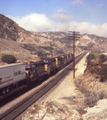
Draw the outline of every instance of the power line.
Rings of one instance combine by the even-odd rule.
[[[68,31],[68,38],[69,36],[70,40],[73,40],[73,78],[75,78],[75,40],[78,40],[80,38],[80,34],[79,33],[81,32],[72,31]]]

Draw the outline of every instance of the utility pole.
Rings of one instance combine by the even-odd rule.
[[[77,40],[81,37],[79,36],[80,34],[79,33],[81,32],[72,31],[68,31],[68,36],[72,41],[73,39],[73,78],[75,78],[75,40]]]

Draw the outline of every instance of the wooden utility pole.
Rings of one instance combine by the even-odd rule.
[[[75,40],[78,40],[80,38],[79,35],[80,32],[70,31],[68,31],[68,37],[71,39],[69,40],[73,40],[73,78],[75,78]]]

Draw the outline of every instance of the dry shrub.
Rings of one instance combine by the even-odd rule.
[[[107,81],[107,64],[103,65],[102,66],[100,69],[99,73],[100,77],[100,81],[103,82]]]
[[[87,64],[90,64],[91,62],[91,60],[95,59],[94,53],[93,55],[92,53],[88,55],[87,58]]]
[[[98,77],[97,79],[96,76],[91,74],[91,73],[89,74],[85,74],[82,76],[80,77],[82,78],[76,79],[75,80],[76,87],[78,87],[82,94],[83,92],[84,96],[84,103],[90,107],[93,107],[96,103],[98,101],[101,99],[107,98],[107,86],[106,82],[105,84],[100,82]]]
[[[38,54],[39,58],[42,60],[46,59],[47,58],[46,54],[42,53],[44,52],[39,51]]]
[[[92,53],[88,55],[87,58],[88,65],[85,71],[84,75],[80,76],[82,77],[78,79],[75,79],[75,83],[76,85],[79,89],[84,95],[85,96],[84,101],[89,107],[91,107],[95,105],[97,101],[99,101],[101,99],[107,98],[107,82],[106,84],[107,80],[107,62],[106,64],[107,57],[105,55],[101,55],[101,53],[96,53],[92,54]],[[106,83],[101,83],[104,82]],[[100,60],[100,64],[99,62]],[[103,82],[100,82],[101,81]]]
[[[102,99],[107,97],[104,91],[103,90],[100,92],[96,91],[92,91],[90,95],[86,96],[85,95],[85,100],[84,101],[89,107],[93,107],[97,102],[98,101],[101,99]]]
[[[89,73],[98,75],[99,73],[99,66],[97,65],[88,65],[87,69],[85,70],[85,74],[86,72]]]
[[[16,63],[16,59],[14,55],[3,55],[1,58],[2,62],[5,62],[9,64],[14,63]]]
[[[103,54],[100,56],[100,59],[104,60],[106,56]]]
[[[84,102],[90,107],[93,107],[95,104],[99,99],[96,93],[91,91],[92,90],[87,89],[87,87],[85,86],[80,86],[79,88],[80,90],[85,96]]]

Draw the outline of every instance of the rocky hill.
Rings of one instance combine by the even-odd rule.
[[[31,36],[30,32],[27,31],[22,28],[15,22],[9,18],[1,14],[0,15],[0,58],[2,57],[2,55],[6,54],[10,54],[15,55],[18,61],[16,62],[26,62],[30,60],[31,58],[33,59],[37,59],[38,61],[39,57],[38,59],[36,54],[35,56],[33,55],[31,55],[31,51],[28,50],[23,47],[23,43],[24,44],[28,43],[26,44],[33,43],[31,42],[38,40],[35,38],[31,37]],[[0,62],[2,65],[1,60],[1,59],[0,60]]]
[[[3,54],[10,54],[15,55],[18,61],[16,62],[27,62],[32,61],[30,60],[37,61],[41,59],[37,56],[40,55],[45,57],[43,58],[50,57],[52,53],[52,57],[59,56],[57,55],[71,53],[72,51],[72,47],[70,46],[65,42],[58,40],[66,36],[66,33],[62,32],[41,32],[43,33],[33,32],[27,31],[22,28],[15,22],[9,18],[1,14],[0,15],[0,50],[0,58],[1,58]],[[69,50],[68,47],[71,47]]]
[[[22,28],[15,22],[9,18],[1,14],[0,15],[0,54],[0,58],[1,58],[3,54],[11,54],[15,55],[19,63],[20,62],[27,62],[32,61],[30,60],[36,61],[40,60],[41,56],[44,58],[49,57],[54,57],[59,55],[64,54],[72,53],[72,40],[69,39],[67,33],[61,31],[51,32],[53,31],[41,32],[34,32],[28,31]],[[76,43],[76,54],[77,54],[85,50],[96,49],[105,50],[105,51],[107,50],[106,46],[107,42],[107,38],[101,37],[95,35],[83,34],[78,42],[77,40]],[[39,54],[39,58],[38,56]]]
[[[10,39],[14,41],[23,41],[21,40],[27,37],[31,37],[30,36],[29,32],[20,27],[17,23],[5,16],[1,14],[0,15],[0,38],[2,38],[10,40]]]
[[[82,36],[81,34],[80,42],[79,40],[78,47],[79,47],[85,50],[97,50],[95,49],[100,50],[107,51],[107,38],[98,36],[97,35],[83,34]]]

